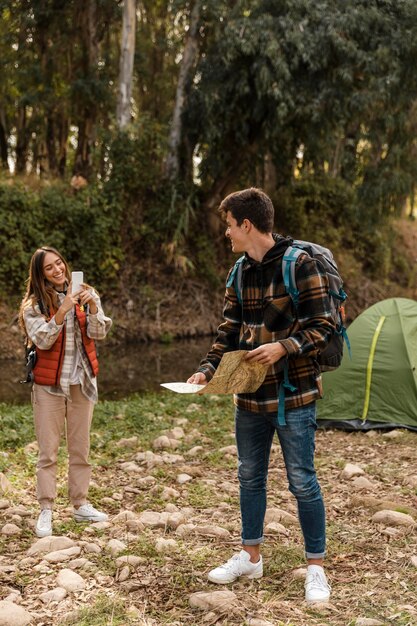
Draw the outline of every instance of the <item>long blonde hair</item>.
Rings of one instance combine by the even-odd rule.
[[[22,300],[19,311],[19,325],[27,336],[23,315],[25,309],[29,306],[35,307],[38,303],[42,312],[47,319],[59,306],[57,293],[53,287],[45,277],[43,267],[45,255],[48,253],[54,253],[61,259],[64,264],[67,283],[69,283],[71,279],[70,267],[65,259],[56,249],[47,246],[43,246],[36,250],[31,259],[29,269],[26,292]]]

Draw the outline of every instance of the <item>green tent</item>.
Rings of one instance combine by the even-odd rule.
[[[403,298],[392,298],[377,303],[359,315],[347,330],[351,345],[352,359],[346,349],[341,365],[337,370],[323,374],[324,399],[318,403],[318,423],[320,427],[332,427],[350,430],[368,430],[374,428],[390,428],[403,427],[417,431],[417,302]]]

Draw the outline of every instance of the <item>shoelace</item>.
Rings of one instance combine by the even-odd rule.
[[[50,510],[48,509],[43,509],[40,514],[39,523],[40,525],[49,524],[52,514]]]
[[[326,581],[320,573],[316,572],[313,572],[315,573],[309,574],[309,579],[306,583],[306,587],[310,589],[321,589],[319,590],[326,589],[331,590],[331,588],[327,581]]]
[[[241,565],[241,559],[239,554],[232,556],[223,566],[223,567],[226,571],[231,572],[238,575],[239,577],[242,573],[243,569]]]

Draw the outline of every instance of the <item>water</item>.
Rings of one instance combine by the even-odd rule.
[[[127,344],[113,347],[101,343],[99,356],[100,370],[98,382],[100,399],[118,399],[126,397],[134,392],[155,391],[163,390],[159,383],[185,381],[195,371],[201,358],[206,354],[212,343],[212,338],[206,337],[198,339],[177,341],[167,345],[157,343],[141,344]],[[19,380],[25,377],[24,364],[20,358],[19,360],[0,361],[0,402],[4,402],[17,404],[30,402],[30,385],[20,384]]]

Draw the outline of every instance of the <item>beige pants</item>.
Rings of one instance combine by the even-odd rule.
[[[70,386],[71,403],[64,397],[51,394],[42,386],[34,384],[32,394],[35,429],[39,450],[39,457],[37,465],[37,498],[42,508],[51,508],[56,495],[57,460],[60,441],[66,424],[66,435],[69,459],[68,487],[69,497],[72,505],[77,507],[86,502],[91,472],[91,466],[88,461],[90,442],[90,428],[92,419],[94,404],[82,394],[80,385],[74,385]]]

